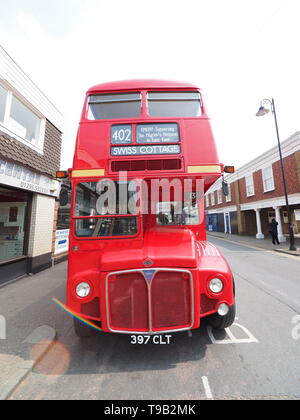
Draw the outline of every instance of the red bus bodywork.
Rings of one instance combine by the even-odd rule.
[[[231,308],[234,304],[234,288],[232,274],[229,266],[216,247],[206,241],[205,221],[195,226],[157,226],[155,215],[138,215],[138,233],[131,237],[81,238],[76,235],[76,220],[81,217],[75,214],[77,185],[84,182],[96,182],[103,178],[118,179],[119,171],[126,171],[129,178],[150,180],[165,178],[203,180],[205,192],[222,174],[225,169],[219,160],[210,124],[203,101],[202,93],[196,86],[184,83],[152,80],[135,80],[110,83],[94,86],[87,92],[78,132],[73,167],[69,171],[73,190],[67,290],[67,307],[83,317],[98,322],[104,331],[109,332],[148,334],[186,330],[198,328],[202,318],[216,313],[220,304],[225,303]],[[176,123],[179,127],[181,150],[175,155],[111,156],[111,125],[128,124],[132,126],[132,145],[136,145],[136,124]],[[90,95],[120,93],[140,92],[142,102],[141,115],[136,118],[89,120],[87,115],[88,103]],[[201,92],[201,116],[177,118],[152,117],[148,115],[147,92],[188,92]],[[225,284],[221,293],[214,293],[208,288],[209,281],[217,276]],[[76,286],[81,282],[89,283],[91,293],[85,298],[77,297]]]

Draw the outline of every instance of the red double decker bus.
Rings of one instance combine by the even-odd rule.
[[[167,81],[147,80],[134,80],[101,84],[93,87],[87,92],[78,132],[73,167],[68,171],[72,182],[72,201],[67,295],[67,307],[80,317],[98,324],[104,332],[135,334],[162,334],[199,328],[201,319],[206,317],[213,327],[221,329],[231,325],[235,317],[234,282],[230,268],[216,247],[206,241],[204,209],[204,193],[226,170],[219,160],[212,132],[200,89],[192,84]],[[89,336],[92,329],[74,317],[76,333],[81,337]]]

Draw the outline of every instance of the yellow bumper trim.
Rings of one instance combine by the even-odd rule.
[[[219,165],[207,165],[205,166],[188,166],[188,173],[220,173],[221,171],[221,166]]]
[[[92,170],[73,170],[72,172],[72,176],[73,178],[77,178],[82,177],[82,178],[89,177],[104,176],[105,174],[105,173],[104,169],[94,169]]]

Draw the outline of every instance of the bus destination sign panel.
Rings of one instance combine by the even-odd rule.
[[[159,124],[141,124],[137,125],[136,130],[136,143],[175,143],[180,141],[179,136],[179,132],[177,123],[161,123]]]
[[[111,156],[130,156],[153,155],[163,155],[176,154],[180,154],[181,150],[180,145],[177,144],[173,145],[154,145],[138,146],[116,147],[111,147]]]

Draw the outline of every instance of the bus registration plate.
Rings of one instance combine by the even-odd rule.
[[[172,335],[164,335],[158,334],[156,335],[131,335],[131,344],[138,345],[144,345],[152,343],[152,344],[159,345],[166,345],[171,344],[171,341]]]

